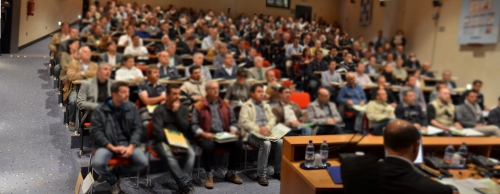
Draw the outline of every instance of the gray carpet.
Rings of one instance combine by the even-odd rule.
[[[81,165],[88,163],[88,157],[83,156],[80,160],[77,156],[77,149],[70,149],[70,137],[71,133],[63,124],[63,108],[58,106],[56,93],[53,87],[53,82],[48,75],[48,44],[51,39],[45,39],[13,55],[7,54],[0,55],[0,177],[0,193],[72,193]],[[215,179],[215,188],[211,190],[205,189],[202,185],[203,179],[195,180],[196,186],[196,193],[279,193],[279,180],[269,178],[269,187],[263,187],[257,184],[253,175],[247,176],[240,172],[237,174],[245,181],[241,186],[225,182],[222,179],[226,170],[221,169],[214,173]],[[154,188],[144,188],[144,181],[141,181],[140,189],[134,189],[135,178],[123,178],[121,186],[124,193],[175,193],[176,185],[168,173],[152,174]],[[96,184],[97,193],[109,193],[109,184]],[[273,174],[272,166],[267,174]]]

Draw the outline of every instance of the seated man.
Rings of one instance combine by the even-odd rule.
[[[166,88],[158,82],[160,74],[159,72],[159,68],[151,64],[146,71],[147,79],[142,83],[138,87],[139,91],[138,96],[140,100],[140,107],[139,111],[141,120],[144,126],[147,126],[150,119],[152,119],[151,113],[147,109],[146,105],[153,105],[164,104],[166,100],[166,93],[165,95]]]
[[[322,61],[323,55],[322,56],[322,51],[318,50],[319,51],[316,51],[314,60],[310,62],[307,66],[307,77],[309,81],[310,91],[311,89],[310,95],[311,93],[311,99],[315,99],[317,94],[317,90],[319,87],[319,77],[314,74],[314,72],[327,70],[327,64]]]
[[[335,71],[336,67],[337,64],[335,60],[331,60],[328,64],[328,70],[322,72],[321,75],[321,85],[322,87],[327,89],[329,92],[331,96],[336,96],[336,94],[337,88],[331,85],[332,82],[340,83],[344,82],[343,81],[340,74],[339,73]]]
[[[403,60],[401,59],[396,59],[396,66],[393,70],[393,75],[397,78],[395,79],[402,80],[406,80],[408,76],[407,70],[402,66],[403,64]]]
[[[414,103],[415,98],[414,91],[409,90],[404,92],[403,91],[404,98],[403,96],[403,101],[399,103],[395,110],[395,115],[397,119],[401,119],[411,123],[418,129],[420,129],[423,131],[427,131],[427,120],[426,116],[419,105]]]
[[[214,43],[217,39],[218,41],[218,32],[217,28],[210,28],[209,31],[209,36],[205,36],[207,37],[203,38],[201,48],[204,49],[212,49],[214,47]]]
[[[83,82],[78,93],[77,98],[77,107],[81,110],[85,110],[86,114],[82,120],[82,121],[90,121],[90,112],[94,110],[100,103],[105,102],[106,99],[110,97],[111,93],[110,92],[110,88],[113,82],[110,78],[111,72],[112,67],[108,64],[103,63],[99,66],[97,71],[96,76],[87,82]]]
[[[53,35],[51,40],[49,44],[49,49],[51,52],[51,59],[56,57],[58,46],[61,43],[65,41],[70,39],[70,26],[68,22],[65,22],[61,23],[61,31]]]
[[[234,62],[233,55],[228,53],[225,56],[223,66],[218,66],[214,73],[214,78],[231,79],[235,79],[236,77],[236,73],[237,67],[235,63]]]
[[[500,128],[500,100],[500,96],[498,99],[499,105],[499,106],[498,106],[494,108],[489,111],[488,119],[491,124],[494,125],[495,125]]]
[[[171,66],[179,66],[183,65],[183,61],[180,56],[176,54],[177,47],[175,43],[176,42],[170,42],[167,47],[166,51],[168,52],[170,57],[169,60],[170,61],[169,64]]]
[[[434,72],[430,71],[430,64],[429,62],[425,62],[421,64],[423,65],[422,66],[421,75],[428,78],[435,78]]]
[[[156,43],[155,46],[155,54],[157,54],[162,51],[166,51],[170,42],[170,40],[168,36],[169,35],[165,35],[161,37],[161,42]]]
[[[401,103],[403,100],[403,96],[404,98],[403,92],[409,90],[414,91],[415,97],[415,99],[414,104],[419,105],[425,113],[426,110],[425,105],[426,107],[426,102],[421,88],[417,87],[416,86],[416,77],[412,76],[408,76],[406,80],[406,85],[400,88],[399,97]]]
[[[199,66],[201,70],[201,78],[205,81],[211,80],[212,78],[211,74],[210,69],[203,65],[204,56],[203,53],[195,53],[193,57],[193,64],[185,69],[185,75],[186,77],[190,77],[190,68],[194,66]]]
[[[493,136],[500,137],[500,129],[495,125],[486,125],[486,122],[482,114],[482,111],[480,107],[477,103],[477,98],[478,94],[474,91],[470,91],[467,95],[465,100],[463,104],[457,106],[455,114],[456,114],[456,120],[462,127],[467,128],[473,128],[478,131],[482,133],[486,136]]]
[[[415,127],[406,121],[396,120],[388,125],[383,134],[384,143],[384,147],[387,151],[387,155],[381,165],[379,172],[378,193],[406,193],[410,191],[414,193],[455,194],[452,188],[436,181],[417,172],[412,164],[418,156],[420,147],[421,135]]]
[[[438,99],[433,101],[428,104],[427,113],[428,123],[433,126],[444,130],[444,135],[450,135],[450,127],[455,127],[461,129],[462,127],[460,123],[456,122],[455,117],[455,106],[451,103],[450,93],[449,89],[445,88],[441,88],[438,93]]]
[[[201,78],[201,74],[200,67],[198,66],[193,66],[188,70],[190,71],[190,75],[189,80],[184,82],[181,88],[181,90],[182,90],[188,94],[195,102],[202,100],[206,94],[205,90],[204,90],[206,82]]]
[[[234,55],[235,60],[236,59],[240,59],[240,60],[245,58],[246,56],[247,58],[248,52],[245,45],[246,40],[242,39],[240,39],[238,43],[236,51]]]
[[[356,72],[357,65],[356,64],[353,60],[352,58],[352,54],[348,53],[346,54],[345,55],[344,60],[340,63],[339,68],[340,69],[344,69],[348,72]]]
[[[189,143],[188,139],[184,138],[188,145],[188,149],[182,148],[177,148],[174,146],[170,146],[166,138],[164,129],[176,131],[182,133],[186,138],[189,132],[188,109],[187,107],[181,104],[180,99],[181,90],[179,85],[167,85],[167,95],[166,103],[159,105],[154,111],[153,116],[153,133],[155,140],[153,147],[161,160],[165,163],[176,183],[179,189],[179,193],[194,194],[194,187],[192,183],[192,179],[190,175],[194,164],[196,155],[192,147]],[[178,156],[173,155],[177,152],[187,152]]]
[[[213,65],[216,67],[222,66],[224,65],[224,61],[226,56],[226,54],[228,54],[227,44],[225,43],[219,43],[217,47],[217,53],[213,58]]]
[[[149,53],[146,47],[141,45],[140,43],[141,41],[140,37],[137,35],[133,35],[132,38],[132,44],[128,44],[130,45],[126,47],[124,51],[124,55],[128,55],[143,56],[148,55]]]
[[[414,70],[420,69],[420,65],[421,66],[415,54],[410,54],[409,58],[405,61],[403,66]],[[430,67],[430,64],[427,62],[426,61],[423,65],[426,63],[427,63],[427,67],[424,68],[422,65],[422,70],[424,73],[424,69],[426,74],[425,76],[434,78],[434,74],[432,72],[428,71]],[[393,55],[397,57],[397,53],[396,53]],[[423,73],[422,75],[424,75]]]
[[[135,33],[135,35],[137,35],[141,38],[151,38],[151,34],[147,31],[146,30],[148,24],[146,22],[142,22],[139,24],[139,28]]]
[[[451,90],[452,89],[456,88],[456,86],[455,82],[451,80],[452,75],[451,72],[452,71],[447,70],[443,72],[442,76],[443,82],[447,83],[446,84],[446,87]]]
[[[355,78],[357,83],[362,86],[365,85],[372,84],[371,78],[366,74],[365,73],[365,65],[363,63],[359,62],[357,67],[356,70]]]
[[[313,47],[310,49],[311,53],[311,54],[315,54],[317,50],[318,51],[321,51],[322,53],[322,55],[326,55],[328,54],[328,50],[322,48],[321,45],[322,44],[321,40],[316,40],[314,43],[314,47]]]
[[[124,61],[124,66],[116,71],[115,79],[118,80],[139,80],[143,78],[144,77],[142,71],[136,67],[135,66],[135,61],[134,57],[130,55],[127,55],[123,57]]]
[[[429,98],[429,102],[436,100],[438,97],[438,93],[441,88],[446,88],[446,84],[442,81],[438,81],[436,84],[435,88],[436,88],[435,90],[430,93]]]
[[[246,141],[259,149],[258,155],[257,174],[258,179],[257,180],[260,185],[265,186],[269,185],[266,177],[268,157],[271,150],[274,149],[275,163],[274,176],[279,179],[281,172],[281,168],[282,146],[283,140],[274,138],[270,139],[264,139],[261,137],[268,137],[272,135],[271,130],[276,125],[276,119],[272,112],[270,106],[263,102],[264,96],[264,91],[261,85],[256,84],[251,86],[250,91],[251,95],[251,99],[244,103],[241,108],[239,118],[238,125],[241,130],[243,141]]]
[[[363,131],[363,121],[364,113],[356,111],[351,107],[355,105],[364,106],[367,100],[363,88],[358,84],[356,84],[355,76],[353,72],[346,73],[347,84],[341,87],[340,91],[337,97],[337,102],[344,106],[345,109],[352,112],[356,115],[355,125],[354,130],[359,132]]]
[[[366,107],[366,115],[369,121],[369,126],[373,128],[372,133],[375,135],[382,135],[384,129],[392,120],[396,118],[394,113],[394,109],[391,105],[387,104],[387,95],[385,90],[378,90],[377,92],[376,99],[369,102]]]
[[[247,56],[241,60],[241,63],[245,63],[244,68],[252,68],[254,65],[254,61],[256,57],[257,53],[257,51],[256,49],[252,47],[253,48],[248,49],[248,56]]]
[[[377,60],[375,56],[370,56],[370,57],[365,59],[369,60],[365,63],[365,72],[363,73],[372,74],[379,74],[380,70],[377,66]],[[370,54],[370,52],[368,50],[366,53]]]
[[[128,100],[129,92],[128,84],[123,82],[116,82],[111,85],[111,98],[107,99],[96,107],[92,114],[90,133],[94,145],[95,153],[92,159],[92,167],[100,176],[98,182],[106,181],[111,187],[111,193],[116,194],[120,193],[120,185],[119,176],[137,172],[148,165],[148,160],[143,151],[139,148],[141,135],[143,135],[143,131],[135,105]],[[130,164],[115,167],[111,170],[108,166],[108,162],[113,156],[130,159]],[[120,123],[124,123],[122,126]]]
[[[98,45],[100,41],[103,36],[103,27],[101,25],[97,25],[93,28],[92,33],[87,39],[86,45],[91,45],[96,46]]]
[[[337,65],[341,63],[343,61],[342,57],[339,57],[338,54],[337,47],[332,47],[330,50],[329,54],[324,57],[322,60],[327,62],[327,64],[330,64],[331,61],[335,61]]]
[[[254,63],[253,67],[249,68],[248,71],[248,79],[254,79],[258,81],[264,81],[265,68],[263,66],[263,58],[259,56],[258,56],[254,58]]]
[[[223,148],[229,151],[228,171],[225,176],[224,180],[237,184],[240,184],[244,181],[235,174],[236,168],[240,163],[240,157],[242,150],[242,144],[241,140],[225,143],[218,143],[214,142],[214,134],[221,132],[227,132],[234,135],[238,132],[237,123],[234,113],[228,102],[223,101],[219,96],[219,84],[215,81],[209,81],[204,89],[206,90],[206,98],[203,100],[196,103],[193,107],[192,120],[192,124],[191,128],[197,139],[199,145],[202,150],[202,159],[207,177],[205,181],[205,187],[211,190],[214,186],[212,168],[214,152],[218,148]]]
[[[117,52],[117,46],[115,42],[113,41],[111,41],[106,44],[107,48],[107,52],[103,53],[100,55],[99,56],[98,61],[112,65],[117,65],[122,64],[123,60],[123,56],[122,54]]]
[[[196,46],[196,37],[192,35],[187,37],[186,44],[184,44],[182,49],[180,53],[182,55],[191,55],[191,56],[195,54],[196,53],[200,52]]]
[[[393,90],[386,85],[386,80],[384,76],[381,76],[377,77],[377,87],[371,89],[370,93],[371,99],[371,100],[375,100],[377,95],[378,90],[385,90],[387,95],[387,103],[391,105],[392,107],[396,107],[397,106],[397,102],[396,99],[393,94]]]
[[[295,136],[301,135],[304,136],[310,136],[312,133],[310,127],[304,126],[306,119],[306,115],[303,114],[301,108],[294,102],[290,101],[291,92],[289,87],[283,86],[278,89],[280,98],[280,102],[275,105],[272,109],[273,113],[276,118],[276,123],[282,123],[293,130],[286,135]]]
[[[98,67],[96,63],[90,61],[91,53],[90,48],[84,45],[79,51],[80,61],[75,60],[67,65],[67,75],[68,83],[64,85],[63,91],[64,93],[64,101],[68,103],[68,118],[69,122],[68,126],[73,132],[75,129],[76,111],[76,104],[77,94],[76,87],[71,83],[76,80],[87,79],[93,78],[96,74]]]
[[[482,86],[482,81],[478,80],[474,80],[472,84],[472,89],[470,90],[468,90],[463,93],[459,102],[462,103],[464,102],[468,93],[472,91],[477,93],[477,104],[480,106],[481,110],[484,110],[488,111],[489,109],[489,108],[484,106],[484,99],[483,95],[480,91]]]
[[[158,62],[157,66],[159,67],[160,71],[160,78],[165,78],[167,77],[171,79],[176,79],[180,77],[177,69],[172,65],[170,65],[170,54],[166,51],[161,51],[161,52],[157,54]]]
[[[318,92],[318,98],[314,101],[308,105],[307,112],[307,122],[312,122],[315,127],[313,131],[314,135],[341,134],[345,131],[336,124],[342,124],[342,118],[337,110],[335,103],[329,101],[330,97],[329,91],[324,88],[320,88]]]
[[[126,34],[125,34],[121,36],[120,37],[117,44],[120,46],[126,47],[131,46],[133,41],[133,37],[135,33],[135,29],[134,25],[129,25],[127,26],[126,27]],[[143,41],[139,36],[139,41],[138,41],[140,46],[143,46]]]

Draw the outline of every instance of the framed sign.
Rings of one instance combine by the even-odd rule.
[[[290,0],[266,0],[266,7],[273,7],[289,9],[290,7]]]
[[[460,17],[459,30],[457,41],[458,45],[477,44],[496,44],[498,40],[500,25],[500,1],[496,0],[462,0],[462,5]]]
[[[359,22],[360,26],[366,26],[370,24],[371,23],[372,15],[372,0],[361,0],[360,7],[360,17]]]

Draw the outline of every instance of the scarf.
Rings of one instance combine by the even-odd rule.
[[[476,121],[479,121],[482,115],[482,111],[478,104],[476,103],[477,104],[472,104],[467,100],[465,100],[464,103],[467,106],[472,110],[473,110],[473,111],[475,115]]]

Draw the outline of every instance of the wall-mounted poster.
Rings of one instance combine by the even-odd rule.
[[[500,25],[500,1],[496,0],[462,0],[462,6],[460,18],[459,31],[458,37],[457,41],[459,45],[474,44],[496,44],[498,40]]]
[[[290,0],[266,0],[266,6],[269,7],[285,8],[288,9],[290,8]]]
[[[360,17],[359,22],[360,26],[366,26],[370,24],[371,23],[372,15],[372,0],[361,0],[360,7]]]

